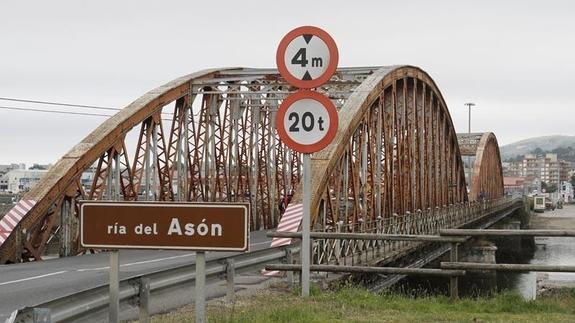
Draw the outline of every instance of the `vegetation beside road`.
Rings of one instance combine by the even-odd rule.
[[[566,290],[554,296],[542,298],[532,301],[527,301],[517,294],[509,291],[492,297],[462,299],[452,303],[449,298],[442,296],[414,297],[389,293],[377,295],[362,289],[352,288],[345,288],[337,291],[318,292],[314,291],[309,299],[303,300],[294,291],[265,290],[253,295],[240,297],[234,305],[224,305],[221,301],[210,302],[208,309],[208,322],[415,322],[563,322],[575,322],[575,290]],[[193,305],[176,312],[154,317],[153,322],[194,322]]]

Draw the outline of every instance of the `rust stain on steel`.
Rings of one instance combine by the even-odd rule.
[[[423,71],[415,67],[404,66],[400,67],[382,67],[363,82],[346,102],[339,112],[340,131],[334,140],[326,149],[312,155],[312,211],[314,223],[321,222],[320,227],[328,226],[332,229],[338,221],[356,227],[374,222],[377,216],[387,217],[392,215],[468,201],[463,166],[452,121],[442,96],[432,79]],[[380,117],[383,124],[381,133],[383,143],[376,145],[376,125]],[[376,168],[381,168],[380,179],[373,176]],[[296,203],[302,198],[299,188],[294,198]]]

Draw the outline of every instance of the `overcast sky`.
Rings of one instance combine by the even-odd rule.
[[[239,1],[22,1],[4,1],[0,1],[0,97],[8,97],[114,107],[123,107],[149,90],[175,78],[204,68],[229,66],[274,67],[277,43],[290,30],[301,25],[316,25],[328,31],[339,45],[340,66],[411,64],[421,67],[436,81],[446,100],[457,131],[467,132],[467,110],[463,103],[470,101],[478,104],[472,115],[472,131],[495,131],[501,145],[535,136],[558,134],[575,135],[572,110],[575,106],[575,6],[573,1]],[[102,122],[104,118],[0,110],[0,162],[53,163]],[[41,107],[28,104],[0,101],[0,106]]]

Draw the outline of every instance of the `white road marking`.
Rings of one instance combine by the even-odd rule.
[[[195,253],[186,254],[182,255],[168,257],[155,259],[136,262],[124,264],[121,264],[120,267],[126,267],[144,264],[157,262],[174,259],[189,257],[195,255]],[[61,274],[69,272],[65,270],[47,274],[25,278],[11,281],[5,282],[0,283],[0,286],[15,283],[37,279]],[[74,270],[77,272],[98,271],[101,270],[107,270],[111,267],[108,266],[104,266],[106,267],[86,268]],[[251,244],[253,246],[264,244],[270,244],[272,241],[265,241],[257,243]]]
[[[90,268],[78,269],[77,268],[76,272],[80,272],[93,271],[104,270],[109,269],[109,266],[105,267]]]
[[[120,265],[120,267],[126,267],[143,264],[150,263],[158,262],[166,260],[176,259],[180,258],[189,257],[195,255],[195,253],[189,253],[191,254],[187,254],[181,255],[168,257],[149,260],[131,263],[123,264]],[[105,270],[109,269],[109,266],[104,266],[106,267],[86,268],[78,269],[75,271],[79,272],[94,271]],[[264,244],[270,244],[272,240],[252,244],[249,246],[254,246]]]
[[[120,267],[127,267],[135,265],[150,263],[158,262],[166,260],[181,258],[188,257],[195,255],[195,253],[190,253],[192,254],[188,254],[175,256],[168,257],[149,260],[131,263],[123,264],[120,265]],[[78,272],[93,271],[104,270],[109,269],[109,265],[105,267],[89,268],[79,269],[75,270]]]
[[[25,278],[11,281],[0,283],[0,286],[9,284],[21,282],[31,280],[52,276],[60,274],[67,272],[68,271],[60,271],[52,273],[42,275]]]

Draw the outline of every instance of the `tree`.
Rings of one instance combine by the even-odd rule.
[[[557,185],[555,184],[550,184],[547,188],[547,193],[553,193],[557,191],[558,189]]]
[[[538,155],[542,155],[546,152],[539,147],[536,148],[536,149],[532,151],[533,154]]]
[[[573,187],[575,188],[575,174],[573,174],[570,179],[570,181]]]
[[[557,191],[557,189],[558,189],[556,184],[547,184],[547,183],[542,181],[541,184],[541,188],[543,191],[544,189],[546,193],[552,193]]]

